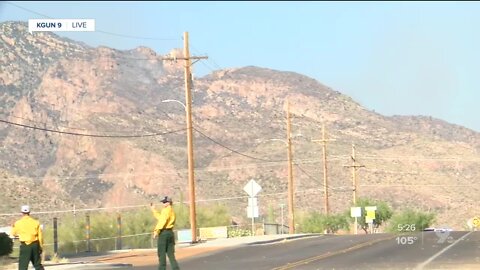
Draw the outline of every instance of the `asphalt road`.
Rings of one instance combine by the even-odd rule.
[[[180,261],[181,270],[243,269],[260,270],[265,269],[274,270],[297,269],[307,270],[314,269],[359,269],[363,270],[380,269],[390,270],[399,269],[452,269],[467,270],[480,269],[480,232],[451,232],[447,234],[443,234],[432,232],[424,232],[402,235],[383,234],[348,236],[320,236],[270,244],[256,245],[238,247]],[[134,268],[141,270],[155,270],[157,266]]]

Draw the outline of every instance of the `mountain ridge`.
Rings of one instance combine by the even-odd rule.
[[[349,97],[322,84],[316,80],[297,73],[248,66],[215,71],[193,81],[193,91],[197,195],[199,199],[209,199],[241,196],[246,179],[257,178],[266,194],[286,192],[286,165],[273,161],[286,159],[285,146],[268,140],[285,138],[285,106],[287,98],[291,105],[293,132],[304,136],[294,139],[294,157],[298,164],[295,168],[298,206],[300,211],[322,210],[321,195],[318,190],[322,182],[320,146],[310,141],[320,137],[320,124],[325,123],[329,137],[337,141],[329,143],[330,177],[333,189],[331,203],[333,211],[341,211],[350,206],[350,171],[342,167],[349,163],[352,142],[356,144],[358,160],[367,167],[358,171],[360,182],[359,195],[367,197],[376,197],[400,208],[409,206],[436,209],[440,221],[456,220],[454,225],[461,226],[461,220],[474,214],[475,196],[480,190],[473,181],[480,173],[475,164],[480,158],[480,133],[433,118],[408,116],[385,116],[366,109]],[[29,34],[24,24],[0,23],[0,63],[5,69],[0,75],[2,118],[12,122],[67,131],[94,132],[100,134],[144,134],[180,130],[163,136],[139,138],[94,138],[82,136],[71,136],[28,130],[2,124],[0,130],[3,147],[0,151],[0,168],[14,179],[28,178],[50,191],[66,194],[64,205],[77,201],[86,205],[111,206],[147,202],[165,194],[187,194],[184,110],[180,104],[161,102],[168,99],[184,100],[182,63],[163,62],[157,53],[145,47],[124,51],[101,47],[94,48],[78,46],[53,34]],[[243,209],[239,201],[226,202],[235,217],[243,217]],[[264,199],[264,207],[283,201],[282,196]],[[452,213],[447,209],[461,205],[463,209]],[[452,206],[445,204],[445,198],[451,198]],[[6,177],[2,185],[12,184]],[[458,161],[445,161],[454,156]]]

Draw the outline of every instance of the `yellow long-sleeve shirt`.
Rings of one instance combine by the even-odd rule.
[[[154,215],[157,220],[157,223],[154,229],[154,232],[158,232],[163,229],[171,229],[174,227],[175,221],[176,219],[175,214],[171,205],[168,205],[162,209],[160,213],[153,208],[152,207],[152,211]]]
[[[11,233],[14,236],[18,236],[20,241],[24,242],[28,245],[35,241],[39,241],[41,247],[43,244],[43,236],[39,221],[27,215],[16,221],[12,228]]]

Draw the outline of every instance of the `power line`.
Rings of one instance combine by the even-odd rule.
[[[32,119],[19,116],[11,114],[7,115],[4,115],[4,117],[10,117],[18,119],[21,119],[30,122],[34,124],[41,125],[46,127],[48,123],[44,122],[40,122]],[[58,127],[56,128],[61,128],[74,130],[89,131],[88,129],[76,127],[66,126],[59,125],[58,123],[52,121],[53,126]],[[128,127],[124,127],[133,130],[141,128],[144,128],[141,126],[132,126]],[[166,117],[170,119],[171,120],[175,120],[163,111],[161,109],[160,112],[164,113]],[[101,132],[108,133],[115,133],[115,131],[103,131]],[[86,111],[76,110],[75,111],[82,113],[86,113]],[[125,115],[131,116],[134,114],[127,114]]]
[[[114,36],[125,38],[135,39],[144,40],[148,40],[167,41],[178,41],[181,39],[177,38],[167,38],[147,37],[137,36],[122,34],[96,29],[95,32],[97,32]],[[32,10],[16,4],[9,1],[5,2],[15,7],[39,16],[49,19],[55,19],[45,14],[40,13],[36,11]]]
[[[315,179],[301,167],[298,163],[294,163],[295,166],[302,172],[311,180],[315,182],[319,181]],[[324,187],[326,186],[322,183],[317,183],[321,186]],[[332,189],[329,185],[327,188],[331,190],[332,190]]]
[[[438,176],[441,175],[445,175],[449,173],[444,171],[442,172],[428,172],[414,171],[410,171],[406,172],[400,171],[380,170],[372,169],[366,169],[362,171],[365,172],[373,173],[392,174],[411,175],[434,175]],[[452,173],[456,173],[454,172],[449,172]]]
[[[175,175],[187,173],[187,169],[178,170],[169,172],[147,173],[122,173],[110,174],[104,173],[74,176],[30,176],[32,177],[24,176],[26,177],[18,176],[8,176],[7,179],[16,179],[21,180],[27,178],[33,180],[55,179],[56,180],[79,180],[99,178],[128,177],[139,177],[154,176]],[[284,166],[284,164],[278,164],[278,162],[263,162],[261,163],[250,163],[242,164],[235,166],[214,166],[195,168],[195,172],[214,172],[230,170],[238,170],[255,168],[260,167],[277,167]],[[310,163],[313,162],[306,160],[306,163]],[[305,164],[305,163],[301,163],[301,159],[299,164]],[[206,180],[202,178],[202,180]]]
[[[50,19],[54,19],[44,14],[39,13],[30,9],[23,7],[9,1],[6,2],[6,3],[16,7],[25,11],[29,12],[33,14],[40,15],[38,16],[44,17]]]
[[[165,132],[153,133],[149,134],[131,135],[107,135],[95,134],[91,134],[72,132],[63,131],[46,128],[42,128],[34,126],[26,125],[13,122],[1,119],[0,118],[0,122],[10,125],[36,130],[55,133],[60,134],[89,137],[104,138],[134,138],[151,137],[158,136],[175,133],[183,131],[187,130],[186,129],[186,128]]]
[[[441,161],[452,162],[469,161],[476,162],[480,161],[480,159],[476,158],[471,158],[467,159],[463,157],[455,157],[453,156],[441,158],[414,156],[383,156],[369,155],[365,155],[367,156],[362,156],[361,159],[368,160],[391,160],[393,161],[398,160],[419,161]]]
[[[56,214],[65,213],[88,212],[114,210],[130,209],[139,208],[146,208],[150,207],[146,204],[141,204],[139,205],[131,205],[112,207],[87,208],[79,209],[70,209],[62,210],[46,211],[32,212],[32,214]],[[196,202],[206,202],[219,201],[234,200],[246,198],[250,197],[246,195],[244,196],[234,196],[230,197],[216,198],[196,200]],[[297,193],[309,193],[314,194],[318,192],[322,192],[322,190],[314,188],[316,189],[307,189],[294,192]],[[275,193],[269,193],[256,195],[259,197],[275,196],[284,195],[288,192],[277,192]],[[0,217],[5,216],[12,216],[21,215],[21,213],[0,213]],[[178,202],[181,203],[188,204],[190,201]]]
[[[202,64],[213,73],[214,72],[216,71],[214,70],[208,65],[203,61],[202,60]]]
[[[202,60],[202,64],[213,73],[214,72],[216,71],[209,65],[208,65],[203,61]],[[190,48],[191,46],[193,50],[198,54],[203,54],[198,51],[200,50],[198,50],[191,44],[190,43]],[[211,58],[210,56],[207,60],[207,62],[210,61],[214,62],[213,59],[209,59]],[[222,68],[217,65],[218,70],[219,69],[223,69]]]
[[[210,137],[196,128],[194,126],[193,128],[194,130],[209,140],[218,145],[238,155],[239,155],[252,159],[270,162],[275,162],[288,161],[286,160],[272,160],[261,158],[256,157],[246,154],[242,153],[227,146]]]
[[[44,126],[46,126],[46,123],[42,122],[39,122],[31,119],[18,116],[12,114],[4,116],[5,117],[10,117],[18,119],[21,119],[30,122],[34,124],[40,124]],[[82,128],[72,127],[66,126],[56,125],[56,123],[53,123],[55,127],[62,128],[74,130],[89,131],[86,129]],[[106,131],[103,132],[110,133],[112,132]]]
[[[452,185],[446,184],[374,184],[370,185],[360,185],[358,186],[367,187],[371,187],[369,188],[376,187],[380,188],[383,187],[467,187],[480,186],[479,184],[475,185],[476,184],[463,184],[465,185],[457,184],[450,184]]]
[[[181,39],[177,38],[166,38],[148,37],[137,36],[122,34],[116,33],[100,30],[95,30],[95,32],[99,32],[105,34],[126,38],[137,39],[147,40],[166,41],[178,41]]]
[[[29,126],[0,119],[0,121],[9,124],[34,129],[58,133],[71,135],[95,137],[121,137],[125,138],[158,136],[186,130],[186,128],[184,128],[168,132],[138,135],[100,135],[69,132],[62,131],[45,128],[41,128],[34,126]],[[431,160],[436,161],[452,161],[456,162],[461,161],[480,161],[480,159],[460,159],[457,157],[435,158],[404,156],[391,157],[381,156],[362,156],[362,159],[381,160],[401,160],[403,159],[419,161],[427,161]],[[256,157],[242,153],[227,146],[221,143],[195,128],[194,129],[199,133],[218,145],[234,153],[253,159],[269,162],[283,162],[287,160],[272,160]],[[46,126],[46,123],[42,123],[26,118],[13,115],[9,115],[12,117],[29,121],[33,123],[40,124]],[[414,174],[411,172],[402,172],[380,171],[367,170],[373,172],[397,173],[410,174]],[[57,126],[63,128],[89,131],[86,129],[64,126]],[[340,155],[333,157],[339,160],[345,158],[349,157]],[[104,131],[107,133],[113,133],[113,131]],[[312,161],[317,161],[316,159],[312,159]],[[169,118],[173,120],[170,116]]]
[[[8,176],[7,179],[22,179],[26,178],[34,180],[51,179],[62,180],[77,180],[90,179],[102,177],[108,178],[115,177],[139,177],[152,176],[175,175],[182,174],[188,171],[185,169],[169,172],[147,173],[136,174],[138,173],[128,173],[106,174],[101,173],[97,174],[84,175],[80,176],[35,176],[29,177],[13,176],[15,177]],[[277,167],[284,166],[284,164],[278,164],[278,162],[264,162],[262,163],[250,163],[242,164],[235,166],[216,166],[195,168],[195,172],[214,172],[230,170],[238,170],[254,168],[261,167]],[[307,160],[302,163],[302,160],[298,160],[297,164],[307,164],[313,162]]]

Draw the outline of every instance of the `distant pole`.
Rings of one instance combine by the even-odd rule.
[[[327,142],[330,141],[334,141],[332,140],[327,140],[326,135],[325,125],[323,123],[322,125],[322,139],[320,140],[312,140],[312,142],[321,142],[322,144],[323,160],[323,177],[324,197],[324,204],[325,214],[327,215],[330,213],[329,206],[328,181],[328,177],[327,156]]]
[[[284,234],[284,206],[286,206],[282,203],[281,205],[280,203],[281,211],[281,234]]]
[[[255,233],[255,226],[254,222],[253,209],[253,205],[252,207],[252,211],[251,226],[252,234],[254,237]]]
[[[54,250],[54,254],[57,255],[58,253],[58,230],[57,217],[54,217],[53,220],[53,241],[54,247],[53,245]]]
[[[90,242],[91,235],[90,218],[89,214],[86,214],[86,238],[87,252],[90,252],[91,250],[91,240]]]
[[[364,167],[366,166],[362,165],[357,165],[356,161],[356,157],[355,146],[352,142],[352,156],[351,154],[352,165],[348,166],[343,166],[352,168],[352,193],[353,197],[352,202],[353,202],[353,206],[356,206],[357,198],[358,185],[357,181],[356,172],[357,168]],[[355,218],[354,229],[354,233],[357,234],[358,226],[358,221],[356,217]]]
[[[353,204],[356,205],[357,191],[358,187],[357,185],[356,170],[357,166],[356,166],[355,147],[354,143],[353,145],[352,143],[352,157],[351,155],[352,163],[352,173],[353,191]]]
[[[325,211],[328,216],[329,213],[329,205],[328,190],[327,171],[327,154],[326,143],[325,126],[326,125],[322,124],[322,129],[323,153],[324,177],[324,194],[325,198],[324,199]]]
[[[122,248],[122,229],[121,214],[119,213],[117,217],[117,244],[116,248],[117,250],[121,250]]]
[[[251,214],[252,216],[251,221],[252,235],[255,235],[255,226],[254,222],[255,216],[255,208],[254,199],[256,197],[251,197],[252,202],[251,203],[251,208],[252,212]],[[254,192],[254,185],[251,185],[251,193],[253,196]]]
[[[356,160],[356,155],[355,146],[352,142],[352,156],[351,154],[352,165],[343,166],[353,169],[352,170],[352,185],[353,205],[356,205],[357,197],[358,186],[356,172],[357,168],[366,167],[363,165],[357,165]]]
[[[354,234],[357,235],[358,233],[358,219],[356,216],[354,219]]]
[[[287,135],[288,157],[288,197],[289,219],[289,234],[295,234],[294,207],[294,193],[293,172],[293,168],[292,147],[291,134],[291,130],[290,107],[289,102],[287,99]]]
[[[360,167],[366,167],[364,166],[359,166],[356,164],[357,160],[355,156],[355,144],[352,143],[352,173],[353,191],[353,205],[357,204],[357,194],[358,190],[357,175],[357,168]]]
[[[77,205],[73,204],[73,212],[74,224],[75,228],[77,226],[76,217],[76,206]]]

